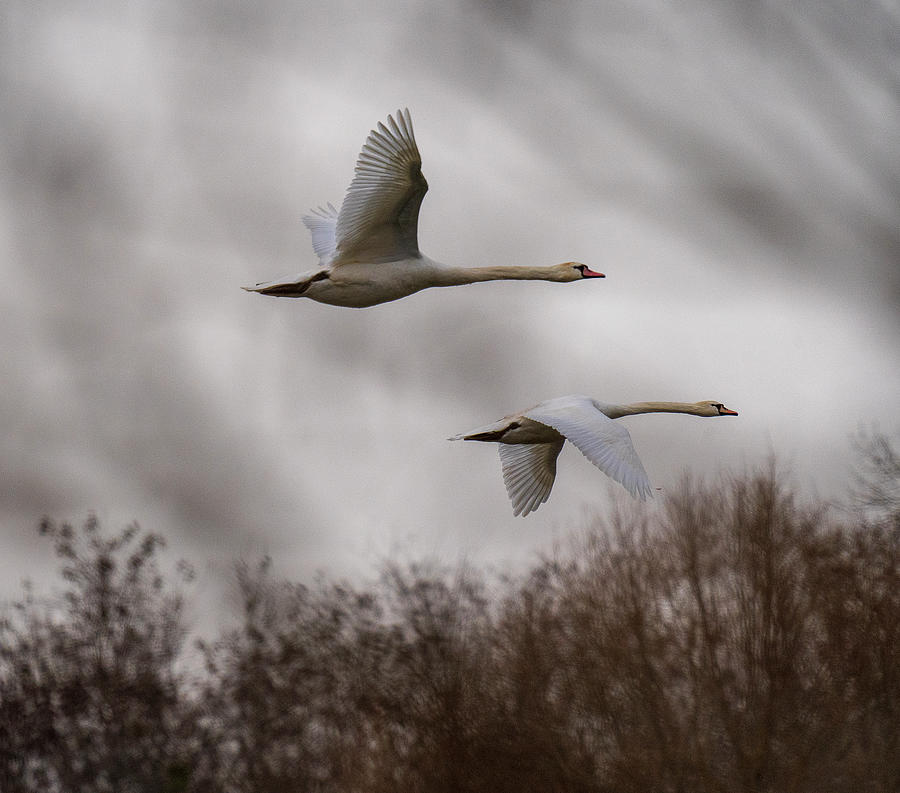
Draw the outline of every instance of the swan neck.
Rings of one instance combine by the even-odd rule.
[[[436,285],[441,286],[451,286],[498,280],[534,280],[555,281],[560,280],[559,271],[556,267],[533,266],[506,266],[500,265],[473,267],[461,267],[433,262]]]
[[[697,415],[703,415],[699,406],[691,403],[671,402],[640,402],[627,405],[622,405],[614,406],[610,411],[616,415],[610,415],[611,418],[617,418],[623,416],[636,415],[650,413],[677,413]]]

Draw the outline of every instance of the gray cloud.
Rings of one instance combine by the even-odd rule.
[[[563,454],[553,498],[526,522],[511,518],[493,449],[446,443],[446,436],[562,393],[586,392],[608,401],[717,398],[742,411],[734,423],[647,416],[627,423],[655,485],[671,488],[684,465],[704,471],[756,461],[773,449],[791,458],[804,485],[829,492],[845,482],[850,433],[873,417],[892,431],[898,415],[885,415],[900,385],[897,337],[900,296],[900,117],[894,12],[879,4],[711,4],[640,3],[606,11],[590,3],[403,4],[363,12],[349,3],[139,4],[129,11],[94,5],[12,3],[1,56],[3,276],[0,323],[9,351],[0,359],[4,528],[15,557],[32,554],[29,532],[42,513],[79,520],[89,508],[168,533],[177,552],[214,559],[272,550],[285,572],[357,569],[400,546],[451,557],[524,558],[611,497],[607,483],[576,454]],[[308,267],[314,258],[299,217],[312,205],[341,199],[366,130],[400,105],[410,105],[430,184],[420,223],[420,246],[433,257],[466,264],[587,261],[608,273],[607,281],[581,285],[493,284],[424,293],[362,312],[245,295],[238,285]]]

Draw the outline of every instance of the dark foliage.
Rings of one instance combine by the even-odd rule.
[[[105,537],[92,516],[78,533],[68,523],[59,526],[45,518],[39,530],[54,543],[66,589],[60,597],[39,601],[29,592],[7,612],[0,628],[0,788],[6,793],[22,791],[113,792],[185,790],[189,757],[184,745],[192,740],[175,666],[184,638],[180,598],[168,591],[154,559],[163,539],[130,526],[114,537]]]
[[[108,540],[90,519],[81,532],[45,521],[41,529],[55,544],[68,588],[62,597],[40,602],[30,594],[8,612],[0,637],[0,758],[3,791],[430,791],[765,792],[828,793],[900,791],[900,539],[896,506],[882,498],[877,512],[838,522],[823,510],[800,505],[772,469],[710,487],[687,479],[658,511],[615,515],[521,577],[489,581],[475,570],[387,565],[377,583],[360,587],[320,580],[310,587],[274,580],[268,563],[236,568],[243,609],[237,627],[198,648],[205,663],[199,676],[176,672],[184,635],[180,600],[159,575],[155,557],[160,540],[133,527]],[[878,493],[892,492],[881,465]]]

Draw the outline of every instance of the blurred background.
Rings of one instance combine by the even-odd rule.
[[[543,2],[300,2],[11,2],[0,27],[0,245],[2,249],[0,392],[0,575],[8,592],[57,565],[34,531],[41,516],[79,522],[91,510],[110,527],[133,521],[167,536],[171,552],[195,562],[202,601],[212,615],[235,559],[270,554],[280,575],[300,579],[317,569],[352,578],[397,555],[504,565],[532,560],[585,519],[628,497],[569,447],[564,451],[551,500],[527,519],[513,518],[492,446],[447,443],[446,438],[547,398],[581,392],[607,402],[716,399],[741,413],[734,421],[653,415],[624,420],[654,486],[671,491],[686,468],[702,477],[757,464],[774,452],[803,492],[840,499],[848,483],[854,434],[864,427],[894,434],[900,425],[900,11],[890,2]],[[238,288],[316,264],[301,216],[315,204],[341,201],[367,130],[404,105],[410,108],[430,190],[419,215],[419,247],[435,259],[463,265],[583,262],[608,274],[606,280],[572,285],[498,283],[426,292],[371,309],[353,310],[247,294]]]

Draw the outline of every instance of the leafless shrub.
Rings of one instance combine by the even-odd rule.
[[[236,567],[242,610],[235,627],[199,648],[206,665],[198,682],[173,672],[183,644],[180,603],[156,570],[157,539],[132,528],[106,540],[91,519],[80,534],[46,521],[42,528],[56,545],[68,587],[61,600],[39,601],[28,593],[0,626],[0,753],[5,791],[353,791],[519,791],[831,793],[900,791],[900,551],[894,522],[857,513],[851,522],[817,505],[801,504],[774,464],[758,472],[705,485],[689,478],[655,510],[618,511],[522,575],[489,579],[474,569],[387,563],[378,581],[354,586],[321,578],[308,587],[275,579],[268,562]]]
[[[570,735],[594,750],[596,789],[748,791],[896,790],[900,785],[897,738],[900,602],[897,547],[886,530],[834,525],[822,509],[799,506],[773,466],[762,472],[709,488],[685,479],[680,490],[667,499],[662,518],[633,522],[617,514],[605,531],[591,534],[567,566],[556,563],[551,575],[560,594],[560,629],[555,642],[569,655],[561,660],[571,687],[565,699],[573,705]]]
[[[852,499],[855,505],[868,517],[876,522],[887,522],[895,533],[900,533],[900,452],[895,447],[890,437],[873,430],[860,430],[855,439],[856,459],[852,492]]]
[[[79,533],[69,524],[58,525],[45,518],[39,530],[53,542],[67,587],[61,598],[39,600],[30,592],[10,610],[0,626],[0,777],[3,791],[111,791],[178,790],[186,775],[189,747],[173,665],[184,640],[181,598],[168,592],[155,560],[163,539],[131,525],[114,537],[103,536],[95,518],[89,517]]]

